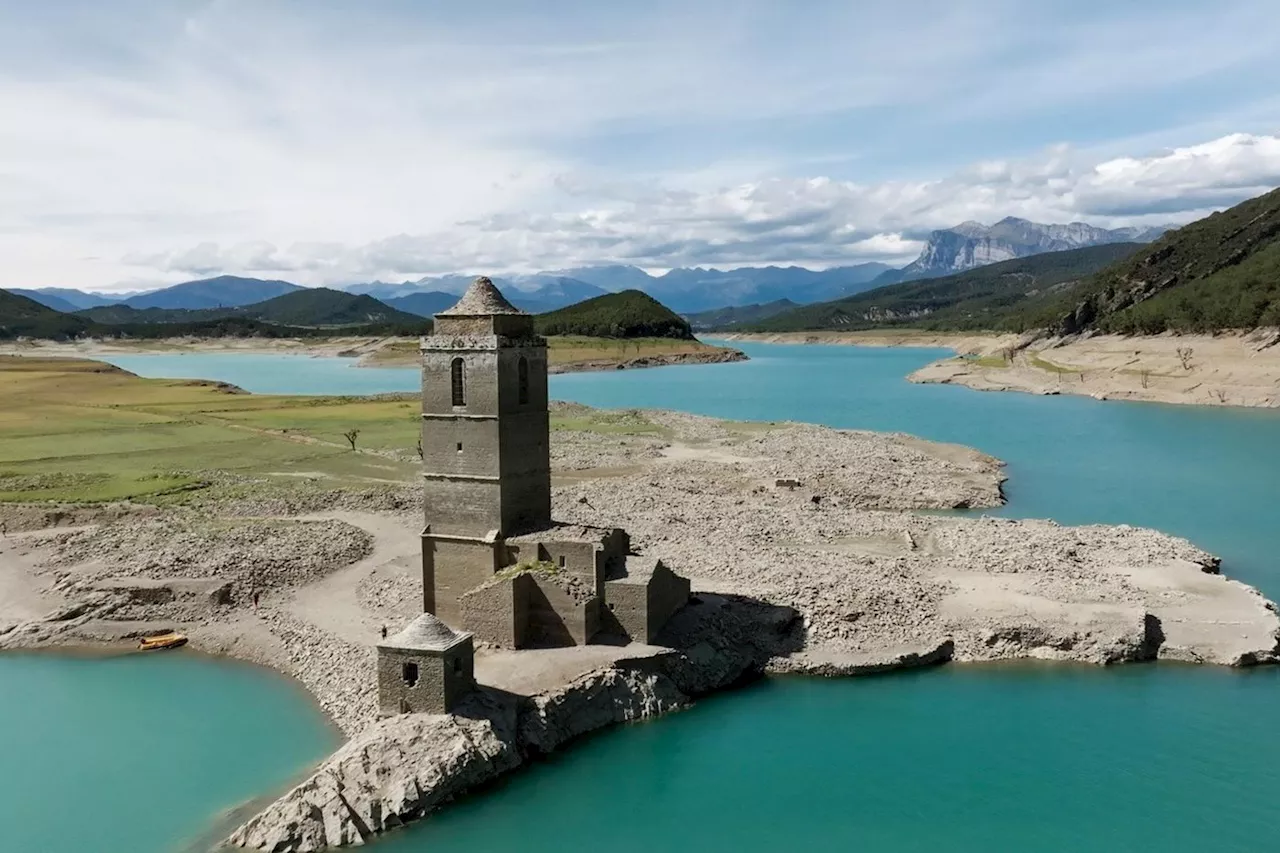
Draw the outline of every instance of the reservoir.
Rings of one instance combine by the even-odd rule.
[[[684,849],[713,851],[838,850],[1275,850],[1268,798],[1280,775],[1280,744],[1270,721],[1280,700],[1280,672],[1155,665],[1109,669],[1021,665],[960,667],[860,680],[773,679],[745,691],[715,697],[684,714],[603,734],[383,843],[387,851],[620,850]],[[1280,412],[1101,402],[1086,398],[980,393],[957,387],[911,385],[904,376],[945,353],[937,350],[743,344],[748,363],[555,375],[552,396],[598,406],[672,408],[731,419],[811,421],[837,427],[903,432],[975,447],[1009,462],[1006,515],[1052,518],[1063,523],[1129,523],[1180,535],[1223,557],[1225,572],[1280,598],[1280,453]],[[130,820],[145,826],[129,846],[29,847],[15,849],[177,850],[235,800],[269,791],[331,745],[320,734],[277,755],[262,746],[260,768],[231,767],[213,739],[244,708],[240,703],[210,701],[180,747],[211,757],[183,782],[194,786],[180,816],[132,812],[117,780],[140,778],[128,762],[162,732],[94,729],[93,751],[64,733],[91,724],[80,705],[171,694],[175,674],[136,664],[126,678],[95,677],[71,695],[44,671],[116,664],[45,658],[0,658],[0,667],[32,666],[25,701],[12,700],[10,671],[0,668],[0,715],[38,712],[47,739],[37,744],[4,718],[0,756],[31,751],[44,758],[0,783],[23,786],[22,799],[3,791],[0,814],[11,825],[59,826],[78,797],[67,785],[66,768],[95,776],[119,808],[97,802],[102,837],[127,838]],[[108,360],[141,375],[218,379],[261,393],[345,394],[416,390],[417,371],[355,368],[350,360],[234,354],[111,356]],[[250,696],[265,728],[298,738],[310,706],[267,677],[278,693]],[[197,684],[223,677],[195,667],[189,680]]]

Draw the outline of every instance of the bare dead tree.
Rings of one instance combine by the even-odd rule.
[[[1145,389],[1149,387],[1150,373],[1150,369],[1144,369],[1140,371],[1141,382],[1141,386]]]
[[[357,439],[361,431],[357,429],[353,429],[343,433],[343,435],[349,443],[352,451],[356,451],[356,445]]]
[[[1192,369],[1193,348],[1189,347],[1177,347],[1176,353],[1184,370],[1189,371]]]
[[[420,436],[417,441],[417,453],[421,461],[424,459],[424,454],[422,441]]]

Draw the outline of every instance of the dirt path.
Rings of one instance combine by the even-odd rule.
[[[298,517],[303,521],[335,520],[350,524],[367,532],[374,540],[373,552],[361,561],[293,591],[282,607],[285,612],[354,644],[368,646],[377,641],[382,624],[377,615],[361,604],[359,590],[361,584],[377,571],[416,578],[419,564],[421,543],[416,531],[394,517],[369,513],[341,511]],[[389,625],[392,631],[398,626]]]
[[[9,625],[41,617],[65,603],[64,597],[57,593],[45,591],[47,585],[34,571],[36,561],[25,542],[42,535],[47,535],[49,531],[39,531],[34,533],[8,533],[0,536],[0,626]]]

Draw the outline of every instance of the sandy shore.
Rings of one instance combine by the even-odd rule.
[[[1066,339],[1034,339],[1012,335],[979,335],[913,332],[798,333],[728,336],[734,340],[786,343],[818,343],[872,346],[938,346],[952,348],[958,356],[932,363],[908,377],[914,382],[956,384],[980,390],[1018,391],[1037,394],[1073,394],[1099,398],[1184,404],[1259,407],[1280,407],[1280,330],[1268,329],[1245,333],[1224,333],[1219,335],[1101,336]]]

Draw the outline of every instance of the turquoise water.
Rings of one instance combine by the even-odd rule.
[[[1280,700],[1280,671],[1237,672],[1161,665],[1105,670],[1064,667],[955,668],[851,682],[782,679],[702,704],[686,714],[605,734],[386,842],[387,851],[594,850],[1003,850],[1273,850],[1280,847],[1268,811],[1280,764],[1280,741],[1271,722]],[[1008,515],[1147,525],[1184,536],[1224,557],[1226,570],[1280,598],[1280,412],[1099,402],[1086,398],[979,393],[956,387],[910,385],[905,375],[944,353],[938,350],[748,345],[749,363],[553,376],[553,396],[601,406],[665,407],[736,419],[813,421],[840,427],[894,430],[977,447],[1009,462]],[[227,380],[253,391],[363,393],[413,389],[415,371],[351,369],[347,361],[264,356],[190,355],[112,359],[143,375],[182,375]]]
[[[597,737],[519,775],[493,793],[471,798],[386,840],[383,853],[522,850],[526,853],[816,851],[1272,851],[1280,844],[1271,815],[1275,786],[1280,783],[1280,741],[1272,732],[1278,674],[1146,666],[1110,671],[1021,667],[953,667],[853,681],[775,678],[749,689],[705,700],[686,712]]]
[[[9,853],[143,853],[180,850],[208,837],[218,826],[219,813],[282,786],[337,745],[338,738],[301,688],[261,669],[180,652],[87,658],[29,654],[0,654],[0,849]]]
[[[231,383],[255,394],[360,395],[400,392],[418,392],[421,386],[418,371],[410,369],[370,369],[357,367],[355,358],[313,357],[303,355],[203,353],[176,353],[160,355],[116,355],[99,358],[142,376],[191,379],[211,379]]]

